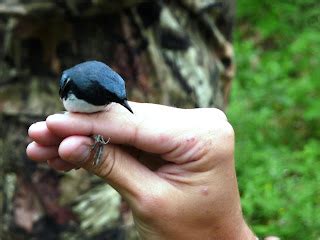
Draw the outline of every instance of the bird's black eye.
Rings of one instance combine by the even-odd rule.
[[[68,90],[68,86],[69,86],[71,82],[71,78],[69,77],[63,76],[61,80],[62,80],[62,85],[60,86],[59,93],[60,97],[62,98]]]
[[[67,85],[70,80],[71,82],[71,78],[69,77],[67,77],[64,81],[63,85],[66,86]]]

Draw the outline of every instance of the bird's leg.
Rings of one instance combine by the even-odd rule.
[[[104,145],[108,144],[110,140],[110,137],[106,142],[103,137],[104,136],[98,135],[94,135],[93,138],[95,142],[94,143],[92,146],[91,151],[95,150],[94,157],[93,165],[95,166],[99,164],[100,164],[102,155],[103,153]]]

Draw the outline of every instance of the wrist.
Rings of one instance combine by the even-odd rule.
[[[171,231],[167,228],[166,231],[157,232],[157,230],[153,231],[147,227],[139,225],[138,229],[139,229],[141,239],[150,240],[158,240],[175,239],[179,240],[182,239],[187,240],[208,239],[231,240],[259,240],[245,222],[243,219],[240,224],[234,225],[231,229],[229,225],[219,226],[221,227],[215,226],[210,229],[201,228],[201,226],[195,227],[184,228],[184,226],[177,227]]]
[[[214,234],[213,239],[226,240],[257,240],[257,238],[255,235],[243,219],[242,219],[240,223],[241,224],[234,224],[231,228],[226,226],[225,227],[221,226],[220,228],[220,232],[218,229]]]
[[[248,240],[259,240],[252,231],[246,223],[244,222],[245,225],[243,230],[243,234],[242,238],[239,239]]]

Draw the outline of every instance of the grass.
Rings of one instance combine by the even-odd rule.
[[[237,169],[244,213],[248,222],[260,238],[269,235],[276,235],[284,239],[320,239],[320,91],[320,2],[313,0],[293,0],[274,3],[270,1],[238,0],[238,18],[234,41],[238,69],[228,110],[229,118],[236,131],[236,151]]]

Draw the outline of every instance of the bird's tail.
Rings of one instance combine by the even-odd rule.
[[[133,114],[133,112],[130,106],[129,105],[127,100],[125,100],[121,103],[119,103],[127,109]]]

